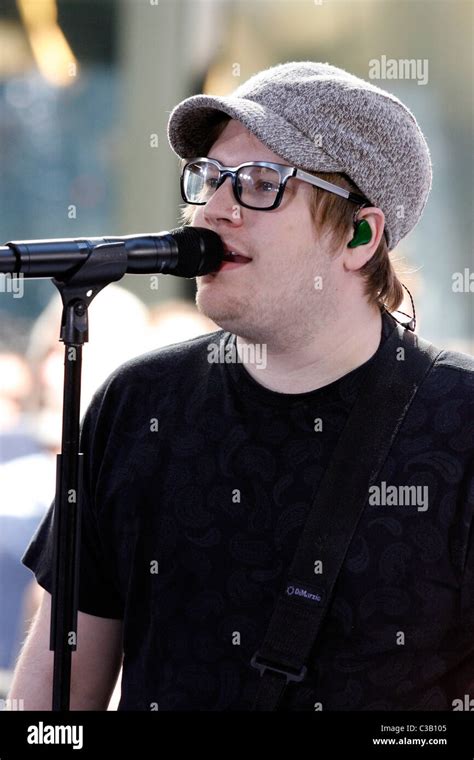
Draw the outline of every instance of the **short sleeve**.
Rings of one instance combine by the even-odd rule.
[[[462,592],[462,602],[461,609],[466,627],[469,627],[474,633],[474,466],[470,468],[466,478],[467,485],[465,490],[463,490],[463,500],[468,508],[470,516],[470,521],[466,531],[468,537],[466,554],[463,577]]]
[[[103,537],[99,531],[96,506],[94,502],[95,490],[94,486],[95,476],[106,445],[106,436],[100,435],[100,430],[107,428],[106,412],[103,400],[104,391],[102,387],[95,395],[85,415],[81,430],[81,444],[80,449],[83,453],[83,481],[80,516],[79,593],[78,609],[83,612],[100,617],[119,619],[123,617],[123,602],[110,561],[110,549],[105,552]],[[32,538],[28,547],[22,558],[22,563],[33,572],[39,584],[51,594],[53,585],[54,534],[53,523],[55,506],[54,501]]]

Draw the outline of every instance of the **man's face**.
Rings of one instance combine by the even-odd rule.
[[[222,327],[250,341],[270,344],[282,348],[293,346],[314,336],[328,319],[335,304],[339,268],[336,258],[329,256],[329,241],[316,233],[310,211],[311,185],[292,178],[288,181],[281,205],[273,211],[252,210],[239,206],[233,194],[229,177],[224,182],[204,206],[197,206],[191,226],[211,229],[219,234],[228,248],[250,258],[247,263],[232,264],[213,274],[198,277],[196,302],[200,310]],[[289,163],[262,143],[238,121],[231,120],[207,155],[230,167],[249,161],[271,161],[285,164]]]

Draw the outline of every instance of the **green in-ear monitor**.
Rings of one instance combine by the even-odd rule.
[[[371,241],[372,234],[371,229],[369,224],[367,220],[363,219],[362,220],[356,221],[354,225],[354,235],[352,240],[348,244],[348,248],[354,248],[360,245],[363,245]]]

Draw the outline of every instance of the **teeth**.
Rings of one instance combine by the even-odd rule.
[[[243,255],[238,252],[227,250],[226,250],[224,255],[224,259],[231,260],[235,258],[239,258],[243,256]],[[244,259],[248,257],[243,257]]]

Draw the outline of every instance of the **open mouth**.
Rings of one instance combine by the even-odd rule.
[[[251,262],[250,258],[238,253],[230,251],[226,251],[217,272],[225,271],[239,268]]]
[[[236,263],[248,263],[251,259],[237,252],[226,249],[223,257],[223,261],[226,261]]]
[[[244,255],[238,251],[233,250],[230,245],[224,245],[224,253],[222,261],[217,271],[218,272],[225,271],[238,268],[251,262],[251,258]]]

